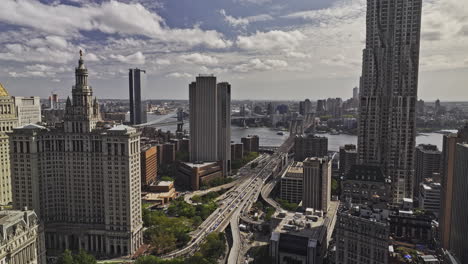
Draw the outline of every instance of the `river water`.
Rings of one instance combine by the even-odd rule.
[[[277,131],[266,127],[261,127],[243,128],[235,126],[232,126],[231,131],[231,140],[239,143],[241,138],[250,135],[259,135],[260,146],[279,146],[288,138],[289,133],[284,131],[284,135],[277,135]],[[344,134],[337,135],[325,134],[319,134],[319,136],[324,136],[328,138],[329,151],[338,151],[340,146],[347,144],[357,144],[357,136]],[[416,145],[421,144],[430,144],[437,145],[440,151],[442,148],[443,133],[425,133],[423,134],[419,134],[416,138]],[[148,114],[148,121],[157,120],[160,122],[163,120],[169,121],[173,121],[176,119],[167,115],[167,117],[150,114]],[[166,126],[157,127],[164,131],[168,130],[174,132],[176,129],[176,125],[172,125]],[[184,129],[188,130],[188,123],[184,124]]]

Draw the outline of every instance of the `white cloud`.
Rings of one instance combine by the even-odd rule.
[[[176,72],[172,72],[174,73],[167,74],[166,77],[175,78],[188,78],[192,77],[192,75],[188,73],[182,72],[184,73]]]
[[[218,60],[216,57],[208,56],[210,55],[205,55],[198,53],[194,53],[190,54],[182,55],[179,57],[185,62],[194,64],[209,65],[214,65],[218,64]]]
[[[142,52],[138,51],[138,52],[128,55],[129,56],[117,55],[111,54],[110,57],[111,58],[123,63],[140,65],[145,64],[145,57]]]
[[[192,46],[199,45],[203,45],[212,48],[225,48],[230,46],[230,42],[225,40],[222,34],[214,30],[204,31],[199,28],[177,29],[172,29],[166,26],[163,19],[159,15],[148,10],[142,5],[138,3],[124,3],[113,0],[99,4],[85,4],[81,6],[74,6],[62,4],[54,5],[47,5],[35,0],[3,0],[0,12],[0,21],[11,24],[33,28],[56,35],[70,37],[75,37],[80,36],[80,31],[90,31],[95,30],[110,34],[131,35],[141,35],[162,41],[181,43]],[[51,42],[56,41],[55,45],[65,44],[58,39],[50,39]]]
[[[57,73],[61,73],[66,71],[66,69],[62,67],[54,67],[42,64],[36,64],[32,65],[28,65],[25,67],[25,71],[20,72],[14,71],[10,71],[8,72],[9,76],[14,77],[12,78],[37,77],[55,77]]]
[[[244,73],[254,71],[264,71],[276,69],[280,69],[288,66],[288,62],[281,60],[275,60],[271,59],[263,60],[256,58],[249,60],[249,62],[238,65],[233,68],[234,71],[240,72]]]
[[[269,3],[273,0],[234,0],[243,4],[255,4],[259,5],[267,3]]]
[[[328,23],[326,24],[335,23],[345,20],[355,19],[365,14],[366,8],[366,0],[342,0],[334,3],[331,7],[322,9],[302,11],[286,15],[285,18],[300,18],[308,20],[317,21],[320,23]]]
[[[249,36],[238,36],[236,43],[239,48],[246,50],[268,51],[277,50],[292,50],[301,44],[301,43],[306,37],[301,31],[297,30],[290,31],[272,30],[274,31],[262,32],[257,32],[253,35]]]
[[[167,59],[156,59],[155,62],[157,65],[170,65],[171,63],[171,61]]]
[[[227,23],[233,27],[239,27],[246,28],[246,26],[253,22],[266,21],[271,20],[274,18],[273,17],[267,14],[263,14],[254,16],[244,17],[235,17],[227,14],[225,10],[223,8],[219,11],[221,15],[223,15],[224,19]]]

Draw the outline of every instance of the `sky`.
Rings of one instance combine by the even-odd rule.
[[[97,98],[128,98],[128,68],[146,69],[147,84],[144,93],[147,99],[188,99],[188,85],[199,74],[215,74],[219,81],[231,82],[233,99],[298,100],[309,98],[313,100],[330,97],[351,98],[353,87],[357,86],[361,70],[362,49],[364,48],[366,0],[127,0],[95,1],[87,0],[1,0],[0,17],[0,81],[12,95],[48,97],[52,92],[64,98],[70,94],[80,49],[83,50],[85,62],[89,71],[89,81]],[[428,101],[438,99],[445,100],[468,101],[468,0],[423,0],[419,91],[417,96]]]

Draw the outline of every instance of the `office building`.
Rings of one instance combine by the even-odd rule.
[[[296,161],[302,161],[309,157],[323,157],[328,155],[328,138],[324,137],[315,136],[311,134],[307,135],[297,135],[294,140],[295,140],[294,146],[295,158]]]
[[[315,210],[321,210],[325,212],[327,211],[330,205],[331,195],[331,161],[326,157],[324,158],[308,158],[304,160],[303,165],[303,183],[302,206],[305,208],[312,208]]]
[[[192,82],[189,86],[190,128],[190,162],[213,162],[222,161],[223,173],[225,176],[230,172],[231,154],[230,145],[231,139],[230,118],[231,87],[229,83],[221,83],[217,84],[215,75],[200,75],[196,78],[196,82]]]
[[[17,120],[16,109],[13,98],[9,96],[8,92],[0,82],[0,205],[6,205],[12,201],[11,184],[11,178],[9,146],[9,138],[7,134],[12,131],[13,127],[17,127]]]
[[[231,159],[234,160],[240,160],[243,158],[244,154],[244,144],[240,143],[231,143]]]
[[[16,113],[18,118],[18,126],[23,126],[29,124],[35,124],[41,122],[41,106],[39,97],[13,97],[16,109]]]
[[[429,246],[433,244],[433,227],[434,217],[428,214],[424,214],[418,213],[410,207],[402,208],[392,211],[389,216],[390,230],[390,236],[396,241],[415,245],[425,246]],[[412,204],[412,199],[404,198]]]
[[[207,185],[211,181],[223,177],[222,164],[221,162],[198,162],[194,163],[186,162],[180,164],[178,168],[178,179],[193,190],[199,190],[202,186]]]
[[[280,221],[273,231],[270,238],[269,253],[272,264],[292,263],[303,264],[323,264],[336,222],[338,206],[338,202],[332,202],[328,211],[325,215],[313,210],[308,210],[306,214],[289,212],[282,218],[276,218],[274,219]]]
[[[326,100],[318,100],[317,103],[316,109],[316,113],[319,115],[323,115],[326,114],[327,105],[326,104]]]
[[[0,263],[9,264],[24,264],[28,263],[41,264],[46,264],[46,257],[44,245],[44,238],[43,229],[37,216],[33,210],[8,210],[6,211],[0,211],[0,227],[2,231],[0,235],[2,242],[0,246]]]
[[[414,196],[419,198],[419,190],[420,186],[419,185],[423,182],[425,178],[431,178],[434,173],[439,173],[440,171],[441,157],[441,153],[438,149],[436,145],[426,144],[421,144],[416,147],[415,154],[415,175],[413,184],[415,188],[414,191]]]
[[[427,211],[432,212],[438,217],[440,209],[441,201],[441,183],[435,182],[430,178],[425,178],[423,182],[420,183],[419,200],[419,207]]]
[[[130,109],[130,124],[135,125],[142,124],[147,122],[147,118],[146,113],[147,112],[146,105],[142,103],[142,98],[144,98],[142,94],[142,90],[144,89],[144,77],[145,71],[137,68],[133,69],[129,69],[129,97],[130,101],[129,105]]]
[[[445,135],[443,137],[443,141],[441,177],[441,211],[439,215],[440,227],[441,244],[444,249],[449,249],[450,245],[449,244],[451,231],[452,213],[452,202],[453,188],[456,154],[456,147],[457,143],[468,142],[468,122],[463,128],[459,129],[458,133]]]
[[[382,170],[379,166],[359,165],[354,165],[346,175],[341,183],[342,197],[341,201],[350,201],[356,204],[366,204],[370,202],[374,204],[379,203],[387,203],[391,197],[391,183],[388,178],[385,177]]]
[[[162,153],[163,151],[162,158],[162,163],[165,164],[169,164],[174,162],[176,158],[176,145],[172,143],[164,143],[162,146]]]
[[[304,116],[313,112],[312,107],[312,102],[308,99],[307,99],[304,101],[299,102],[299,113]]]
[[[288,168],[281,177],[280,184],[280,198],[287,201],[291,203],[299,204],[302,200],[303,190],[303,180],[304,174],[303,166],[302,162],[296,162],[289,166]]]
[[[249,135],[249,136],[241,138],[241,141],[243,145],[244,153],[247,154],[251,152],[259,152],[259,137],[256,135]]]
[[[346,176],[347,172],[348,173],[352,166],[356,164],[357,160],[357,152],[356,145],[352,144],[348,144],[339,148],[339,171],[341,176]]]
[[[359,89],[358,87],[354,87],[353,90],[353,99],[358,100],[359,100]]]
[[[51,94],[53,95],[49,96],[49,106],[51,110],[55,110],[60,109],[59,100],[58,95],[56,94]]]
[[[452,201],[450,229],[449,248],[460,261],[462,263],[468,263],[468,215],[467,204],[468,182],[468,144],[464,143],[458,143],[456,146],[456,151],[454,168]]]
[[[157,181],[157,167],[158,169],[157,160],[157,150],[156,146],[146,146],[141,149],[140,165],[141,163],[141,181],[142,187],[144,190],[145,186],[147,186],[151,185]]]
[[[83,249],[93,254],[101,256],[122,256],[134,254],[143,242],[143,226],[141,212],[140,137],[135,128],[122,125],[105,127],[96,125],[100,122],[98,99],[93,98],[93,89],[88,83],[88,71],[80,54],[79,64],[75,71],[76,82],[72,90],[72,99],[67,98],[65,118],[62,127],[45,127],[33,124],[13,129],[10,138],[13,198],[13,206],[18,209],[27,207],[33,209],[45,225],[45,238],[48,255],[58,255],[66,249],[75,250]]]
[[[413,167],[416,131],[415,124],[415,117],[418,82],[421,17],[422,0],[397,0],[391,1],[367,0],[366,43],[363,53],[363,61],[361,82],[360,87],[358,151],[358,164],[382,166],[385,174],[391,178],[394,203],[400,203],[404,197],[413,197],[413,180],[414,174]]]
[[[389,263],[388,260],[390,240],[389,239],[390,225],[387,220],[389,212],[386,208],[374,207],[372,204],[359,206],[350,204],[340,206],[337,219],[336,228],[336,255],[335,264],[353,264],[362,263],[385,264]]]

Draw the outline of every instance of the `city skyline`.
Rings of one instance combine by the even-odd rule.
[[[195,4],[184,1],[177,3],[162,1],[153,4],[148,1],[115,1],[93,4],[89,1],[23,1],[5,1],[0,17],[0,28],[3,36],[0,61],[4,66],[0,73],[0,78],[12,95],[21,96],[30,95],[29,87],[35,87],[34,95],[45,98],[54,90],[63,98],[67,93],[73,70],[69,65],[77,49],[83,47],[90,69],[99,73],[93,80],[94,86],[102,88],[95,95],[104,99],[111,93],[115,99],[125,98],[127,90],[123,81],[129,68],[140,67],[148,69],[148,97],[158,99],[187,99],[186,83],[199,73],[212,73],[217,75],[221,81],[228,80],[237,88],[233,93],[233,99],[295,99],[333,97],[346,95],[351,97],[353,87],[358,85],[364,36],[365,0],[346,1],[342,0],[309,2],[300,0],[287,6],[282,5],[276,0],[235,0],[216,3],[205,1]],[[465,88],[467,77],[466,51],[468,21],[463,15],[468,7],[460,0],[451,0],[443,4],[439,1],[424,1],[423,10],[421,53],[420,98],[428,101],[440,98],[444,101],[459,100],[468,94]],[[37,17],[53,12],[55,16],[50,23],[37,23]],[[14,9],[22,10],[13,17],[7,13]],[[129,10],[129,16],[121,17],[123,10]],[[67,17],[71,11],[82,15]],[[27,10],[36,10],[37,15],[31,15]],[[294,89],[294,93],[285,93],[286,89]],[[441,95],[439,87],[444,87],[445,92]],[[57,28],[54,22],[62,25]]]

